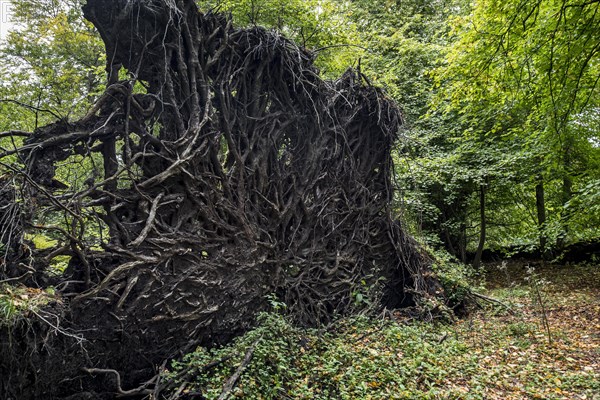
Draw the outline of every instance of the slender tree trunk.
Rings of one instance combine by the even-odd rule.
[[[546,250],[546,246],[547,238],[545,234],[546,219],[545,198],[545,193],[543,179],[540,175],[538,181],[535,188],[536,194],[536,206],[538,223],[539,237],[539,244],[540,254],[545,258]]]
[[[460,258],[463,264],[467,262],[467,227],[466,223],[462,222],[460,226],[460,235],[459,244]]]
[[[457,257],[459,256],[459,254],[454,247],[452,238],[448,228],[444,228],[443,230],[445,237],[446,246],[449,253]]]
[[[480,187],[480,235],[478,247],[474,258],[473,265],[475,268],[479,268],[485,243],[486,237],[486,223],[485,202],[486,194],[485,185],[481,184]]]
[[[557,238],[556,246],[559,251],[565,248],[566,242],[566,238],[568,234],[568,217],[565,206],[572,196],[572,181],[570,177],[566,176],[563,178],[562,197],[562,209],[563,207],[561,218],[561,231]]]
[[[564,167],[563,176],[563,181],[561,199],[562,206],[561,221],[561,231],[557,238],[556,246],[558,251],[562,251],[566,244],[566,240],[568,233],[568,223],[569,217],[565,206],[572,199],[572,188],[573,184],[571,176],[572,166],[572,157],[571,152],[573,144],[573,141],[571,137],[567,136],[565,143],[563,145],[563,169]]]

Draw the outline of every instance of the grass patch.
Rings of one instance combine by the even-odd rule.
[[[53,301],[56,301],[56,297],[52,288],[43,290],[25,287],[6,285],[0,285],[0,326],[12,326],[17,319],[25,317],[29,317],[31,313],[36,311]]]

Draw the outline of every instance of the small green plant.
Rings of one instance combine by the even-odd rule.
[[[450,254],[443,250],[438,250],[428,249],[434,260],[432,268],[439,280],[444,290],[449,303],[452,307],[465,301],[469,294],[473,289],[476,271],[470,266],[461,263],[454,259]]]
[[[5,325],[9,324],[13,320],[17,313],[17,309],[11,296],[7,294],[0,294],[0,325],[6,324]],[[4,292],[4,290],[1,291]]]
[[[273,293],[267,295],[266,298],[272,310],[272,311],[277,312],[283,311],[287,309],[287,305],[277,297],[277,295]]]
[[[535,268],[527,265],[527,275],[526,280],[530,283],[531,287],[533,300],[533,304],[537,304],[540,308],[541,314],[541,319],[547,335],[548,343],[551,344],[552,342],[552,337],[546,309],[545,301],[541,292],[541,287],[548,283],[543,279],[535,272]]]
[[[513,322],[515,323],[511,323],[507,326],[507,330],[510,335],[516,337],[523,337],[531,333],[532,331],[532,327],[528,324],[524,322]]]
[[[370,289],[367,285],[367,281],[363,279],[360,283],[352,293],[352,298],[355,306],[359,307],[366,306],[371,306],[372,304],[371,300],[369,300],[369,296],[368,294]]]

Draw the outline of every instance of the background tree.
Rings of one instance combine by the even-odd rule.
[[[517,0],[506,2],[488,1],[478,2],[470,15],[453,20],[458,39],[448,50],[447,67],[439,70],[438,80],[444,89],[442,98],[446,100],[446,111],[459,113],[472,121],[490,114],[495,122],[481,132],[484,136],[497,138],[497,142],[509,141],[519,145],[512,152],[517,158],[511,167],[512,174],[519,177],[515,188],[520,197],[513,197],[515,207],[506,207],[507,214],[538,215],[526,221],[537,220],[540,247],[549,236],[560,248],[565,240],[573,241],[584,238],[595,216],[589,215],[575,218],[568,205],[572,196],[597,178],[598,152],[596,133],[583,127],[581,121],[593,118],[598,109],[598,74],[597,65],[599,46],[597,32],[599,20],[597,2],[584,3],[573,1],[550,2],[540,1],[531,3]],[[528,223],[529,229],[522,229],[513,241],[528,241],[533,223]],[[571,229],[576,220],[579,227]]]
[[[14,3],[12,19],[16,27],[14,31],[10,32],[0,52],[3,71],[3,83],[0,89],[1,106],[4,112],[11,112],[10,107],[18,107],[29,117],[12,119],[12,125],[21,124],[20,129],[32,129],[57,118],[72,118],[81,116],[103,90],[104,67],[106,62],[101,41],[91,24],[83,20],[81,12],[81,0],[25,0]]]

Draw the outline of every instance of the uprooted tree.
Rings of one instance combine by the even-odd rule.
[[[336,82],[323,81],[313,65],[314,55],[277,34],[260,28],[235,29],[226,16],[199,13],[192,0],[88,0],[83,15],[97,27],[106,46],[108,86],[88,114],[75,122],[59,121],[30,133],[10,131],[2,136],[25,136],[23,144],[2,154],[1,226],[4,255],[0,280],[34,288],[56,287],[58,300],[3,330],[0,390],[3,398],[52,398],[77,393],[119,393],[123,395],[149,394],[161,362],[199,345],[223,342],[250,327],[257,311],[267,309],[267,295],[274,294],[288,305],[290,316],[300,324],[313,325],[367,306],[364,298],[381,307],[411,306],[441,291],[429,272],[429,259],[391,216],[392,148],[401,119],[397,107],[357,71],[349,71]],[[56,172],[74,159],[86,173],[65,186]],[[57,245],[37,250],[25,234],[51,234]],[[51,259],[68,256],[68,267],[60,273],[51,267]],[[147,380],[138,390],[125,391],[124,387],[134,387]],[[104,380],[92,379],[92,371]]]

